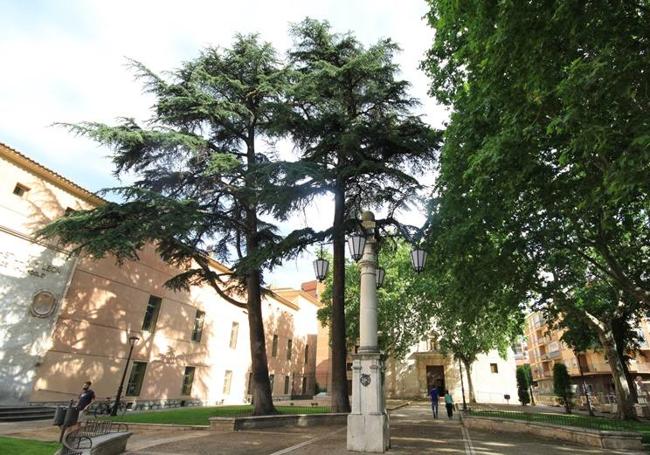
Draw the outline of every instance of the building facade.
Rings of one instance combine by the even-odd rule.
[[[604,353],[593,350],[582,353],[574,353],[565,343],[561,341],[562,331],[551,329],[540,312],[533,312],[526,317],[525,332],[528,349],[528,356],[534,383],[533,389],[536,401],[547,404],[555,404],[555,398],[553,392],[553,366],[557,363],[562,363],[566,366],[573,383],[576,394],[576,399],[583,404],[584,399],[580,391],[580,385],[584,383],[592,396],[594,405],[604,408],[615,402],[615,391],[608,361]],[[639,352],[634,354],[628,365],[633,376],[640,376],[645,381],[650,380],[650,346],[647,341],[650,331],[648,321],[644,320],[637,330],[642,341]]]
[[[103,203],[100,198],[7,146],[0,145],[0,403],[59,402],[75,398],[83,382],[90,379],[98,397],[114,396],[121,378],[129,348],[128,336],[138,336],[124,389],[125,399],[133,404],[244,403],[249,399],[250,358],[248,321],[246,311],[227,303],[210,287],[193,286],[189,291],[171,291],[163,284],[180,271],[161,260],[150,244],[140,252],[138,261],[126,261],[119,266],[112,257],[96,260],[86,257],[70,257],[67,252],[35,239],[36,230],[72,210],[89,209]],[[314,394],[318,327],[315,322],[318,300],[285,289],[265,292],[263,304],[267,349],[274,396],[279,399]],[[218,261],[210,261],[215,270],[226,270]]]
[[[417,343],[403,360],[387,359],[386,381],[387,396],[391,398],[426,398],[430,389],[435,386],[448,390],[457,404],[462,402],[464,388],[465,398],[469,403],[469,383],[466,369],[451,357],[442,353],[435,336]],[[516,402],[517,396],[515,358],[510,349],[504,359],[495,351],[480,355],[472,365],[470,375],[476,401],[480,403],[501,403]]]

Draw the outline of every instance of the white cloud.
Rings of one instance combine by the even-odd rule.
[[[294,0],[188,1],[70,1],[53,1],[0,2],[0,63],[0,140],[92,190],[115,185],[108,151],[85,139],[73,136],[51,123],[90,120],[111,122],[119,116],[147,117],[152,100],[142,93],[141,87],[125,64],[128,57],[140,60],[155,71],[174,69],[180,62],[195,57],[201,48],[208,45],[228,46],[234,34],[258,32],[282,53],[289,47],[288,25],[307,16],[329,20],[337,32],[353,31],[362,42],[369,44],[383,37],[390,37],[404,49],[398,57],[403,77],[413,83],[412,94],[423,101],[421,111],[432,126],[440,126],[448,115],[427,96],[427,78],[417,67],[433,37],[433,32],[422,19],[426,11],[426,2],[411,0],[353,0],[305,1]],[[300,280],[311,279],[311,264],[303,260],[295,267],[288,265],[270,278],[277,284],[296,286]],[[331,221],[331,202],[324,200],[307,211],[306,220],[298,216],[292,218],[291,224],[303,225],[316,222],[323,228]],[[422,219],[421,215],[414,213],[405,215],[410,219]]]

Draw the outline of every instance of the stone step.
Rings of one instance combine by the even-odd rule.
[[[0,407],[0,421],[5,422],[49,419],[53,418],[55,410],[54,408],[37,406],[31,407],[28,406],[24,407]]]

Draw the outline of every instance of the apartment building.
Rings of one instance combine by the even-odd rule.
[[[115,396],[128,354],[130,336],[138,336],[124,389],[126,400],[133,403],[162,404],[198,404],[243,403],[249,399],[250,359],[247,312],[226,302],[210,287],[193,286],[189,291],[171,291],[163,284],[180,271],[161,260],[150,244],[142,250],[138,261],[127,261],[119,266],[111,256],[97,261],[87,257],[70,257],[68,252],[33,238],[37,229],[72,210],[89,209],[104,203],[102,199],[0,142],[0,403],[61,402],[76,397],[83,381],[91,380],[98,397]],[[278,398],[314,394],[317,344],[316,299],[285,289],[265,293],[263,304],[267,349],[274,396]],[[214,259],[210,265],[220,271],[228,270]]]
[[[562,331],[550,329],[541,312],[533,312],[526,317],[525,332],[528,348],[528,356],[534,383],[534,391],[537,402],[550,404],[554,403],[553,388],[553,367],[555,363],[563,363],[567,368],[577,391],[584,380],[594,399],[594,404],[608,405],[615,401],[614,387],[608,362],[604,353],[592,350],[582,353],[575,354],[566,344],[561,341]],[[637,329],[642,341],[639,352],[635,354],[629,363],[630,372],[635,376],[641,376],[644,381],[650,379],[650,346],[647,341],[650,331],[648,321],[644,320]],[[582,400],[578,393],[578,401]]]

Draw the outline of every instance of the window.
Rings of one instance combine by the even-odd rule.
[[[270,384],[271,393],[273,393],[274,383],[274,374],[270,374],[269,378]]]
[[[252,373],[249,373],[248,382],[247,394],[251,395],[252,394],[253,384],[253,377]]]
[[[154,331],[161,304],[162,299],[158,297],[154,296],[150,296],[147,306],[142,326],[142,330],[149,331]]]
[[[193,330],[191,340],[197,342],[201,342],[204,320],[205,316],[205,312],[198,310],[196,310]]]
[[[18,182],[14,188],[13,193],[13,194],[19,197],[22,197],[31,189],[26,186],[19,183]]]
[[[289,339],[287,345],[287,360],[289,360],[291,359],[292,351],[292,339]]]
[[[182,390],[181,395],[190,395],[192,387],[194,376],[195,371],[195,367],[186,367],[183,378]]]
[[[290,376],[288,375],[285,376],[284,387],[284,393],[285,395],[289,394]]]
[[[224,380],[223,393],[224,395],[228,395],[230,394],[232,378],[232,372],[231,370],[227,370],[225,371]]]
[[[306,395],[307,393],[306,388],[307,390],[307,378],[304,376],[303,375],[302,381],[302,385],[301,387],[302,391],[302,395]],[[350,389],[348,390],[351,390],[351,381],[349,381]]]
[[[495,363],[490,363],[491,374],[492,373],[498,373],[498,365]]]
[[[309,356],[309,347],[308,343],[305,347],[305,352],[304,363],[307,364],[308,364]]]
[[[278,336],[276,335],[273,336],[272,347],[272,357],[276,357],[277,356],[278,346]]]
[[[353,363],[351,362],[347,362],[346,365],[346,370],[348,371],[352,371],[352,367]]]
[[[231,349],[236,349],[237,344],[238,334],[239,323],[237,322],[233,322],[232,325],[229,345]]]
[[[145,362],[133,362],[126,390],[126,396],[139,396],[140,394],[143,381],[146,369],[147,363]]]

